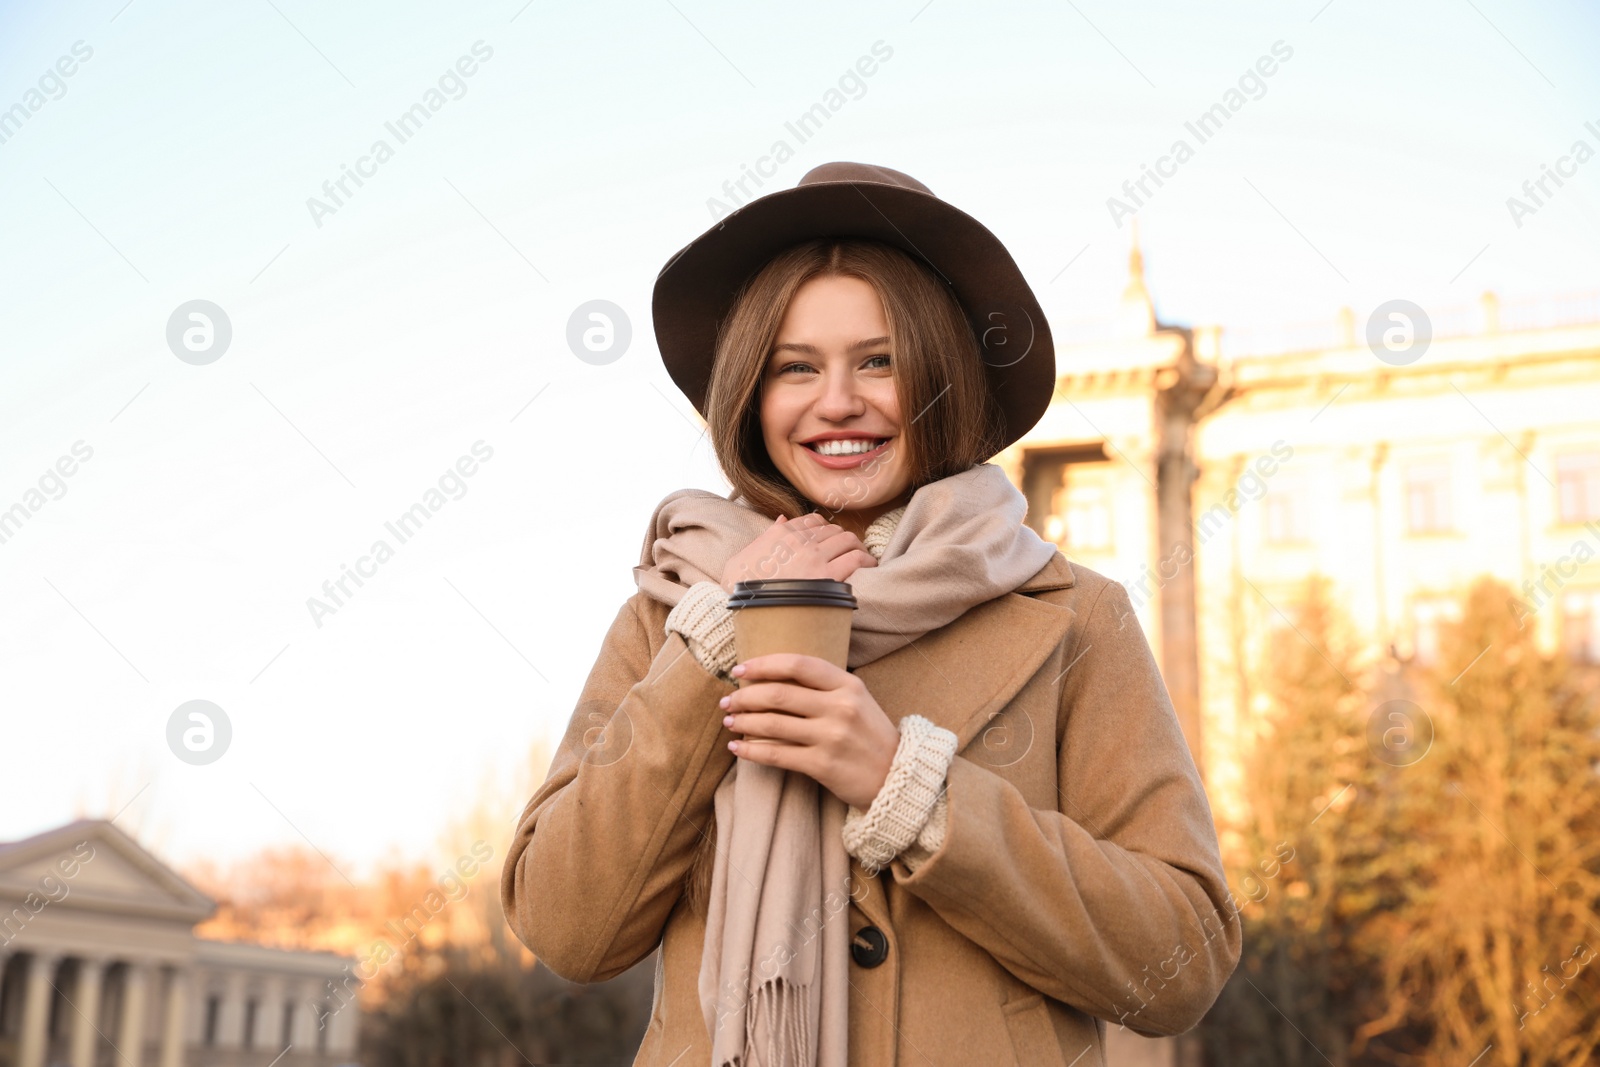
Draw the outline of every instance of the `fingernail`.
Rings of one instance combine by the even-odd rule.
[[[731,702],[731,697],[725,696],[719,700],[719,706],[725,709],[729,707]]]
[[[731,727],[733,720],[733,715],[728,715],[723,718],[722,725]]]
[[[730,751],[737,752],[740,744],[736,741],[730,741],[728,744]]]
[[[741,663],[735,666],[731,669],[730,674],[735,677],[741,677],[745,672],[745,665]]]

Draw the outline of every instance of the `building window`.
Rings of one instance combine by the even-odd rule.
[[[1413,534],[1429,534],[1447,532],[1452,529],[1451,508],[1451,471],[1447,461],[1412,464],[1405,471],[1406,511],[1408,531]]]
[[[280,1040],[280,1044],[287,1048],[293,1040],[293,1024],[296,1007],[296,1003],[293,999],[283,1004],[283,1013]]]
[[[1424,666],[1433,666],[1439,660],[1442,631],[1445,624],[1459,619],[1459,606],[1453,599],[1441,597],[1419,599],[1413,602],[1411,611],[1413,627],[1413,655],[1417,663]]]
[[[206,1000],[203,1042],[206,1047],[213,1047],[217,1045],[221,1003],[221,997],[217,995],[209,995]]]
[[[1020,466],[1020,488],[1027,502],[1027,509],[1024,520],[1042,538],[1061,544],[1062,533],[1066,530],[1064,495],[1064,487],[1079,479],[1080,472],[1108,466],[1110,459],[1103,444],[1094,442],[1026,449],[1023,454]]]
[[[1095,550],[1109,549],[1112,544],[1109,493],[1104,485],[1068,485],[1066,506],[1066,531],[1068,544],[1075,548]]]
[[[1272,486],[1263,500],[1264,539],[1269,543],[1282,545],[1306,543],[1310,540],[1308,509],[1308,496],[1302,483],[1284,481]]]
[[[245,1048],[253,1047],[256,1041],[256,1023],[258,1012],[258,1001],[253,998],[246,1001],[244,1014],[243,1033],[243,1044]]]
[[[1050,514],[1046,522],[1045,536],[1065,549],[1077,551],[1102,551],[1110,549],[1112,544],[1109,465],[1079,463],[1063,465],[1061,486],[1052,494]]]
[[[1559,501],[1559,515],[1561,523],[1579,523],[1600,519],[1600,451],[1564,455],[1557,458],[1557,482]]]
[[[1600,589],[1570,590],[1562,596],[1562,641],[1564,649],[1573,660],[1588,664],[1600,664]]]

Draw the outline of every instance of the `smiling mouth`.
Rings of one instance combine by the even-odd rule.
[[[843,441],[843,448],[840,441],[833,441],[808,443],[803,446],[820,455],[834,457],[863,455],[876,450],[892,438],[874,437]],[[825,445],[828,450],[823,450]]]

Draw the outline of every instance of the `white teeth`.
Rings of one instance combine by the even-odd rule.
[[[859,439],[857,440],[834,440],[819,442],[812,446],[814,450],[825,455],[850,455],[868,452],[877,447],[880,439]]]

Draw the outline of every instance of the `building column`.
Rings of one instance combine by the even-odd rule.
[[[1216,367],[1196,361],[1192,348],[1186,345],[1175,364],[1162,369],[1157,377],[1158,391],[1155,399],[1156,449],[1156,541],[1154,559],[1161,585],[1158,600],[1159,665],[1174,709],[1197,769],[1205,777],[1200,700],[1192,485],[1199,474],[1193,455],[1193,437],[1201,410],[1220,379]],[[1160,572],[1161,561],[1171,558],[1182,548],[1184,562],[1170,580]]]
[[[255,1027],[251,1043],[252,1048],[269,1049],[276,1053],[282,1051],[281,1035],[283,1014],[284,982],[282,978],[267,976],[262,979],[257,1004]]]
[[[236,973],[224,974],[219,1011],[217,1034],[217,1046],[224,1048],[237,1048],[242,1047],[245,1007],[245,996],[243,976]]]
[[[359,1006],[356,998],[352,996],[347,1000],[335,1004],[336,1010],[328,1022],[330,1030],[328,1037],[327,1050],[333,1053],[352,1053],[356,1050],[359,1028]]]
[[[122,1009],[116,1044],[120,1053],[119,1065],[125,1063],[133,1067],[143,1067],[144,1035],[143,1031],[146,1012],[147,966],[140,961],[128,961],[125,967]]]
[[[18,1067],[44,1067],[48,1035],[47,1031],[52,997],[54,971],[60,960],[60,954],[34,951],[30,955],[24,983],[24,997],[18,1059]]]
[[[75,1010],[71,1040],[71,1062],[74,1067],[95,1067],[96,1051],[99,1034],[97,1028],[105,966],[105,960],[97,958],[79,958],[75,991]]]
[[[1389,594],[1385,573],[1388,557],[1388,531],[1385,526],[1385,466],[1389,458],[1389,444],[1379,440],[1368,453],[1373,529],[1373,570],[1375,586],[1376,628],[1380,643],[1386,650],[1394,647],[1398,629],[1390,627]],[[1399,513],[1403,522],[1405,513],[1403,506]]]
[[[304,984],[292,990],[293,1000],[293,1021],[291,1029],[291,1042],[299,1053],[313,1052],[317,1046],[318,1021],[317,1006],[312,996],[317,987],[314,983],[308,987]]]
[[[189,975],[185,969],[175,967],[171,972],[168,980],[163,1021],[160,1067],[182,1067],[184,1054],[184,1026],[190,991]]]

